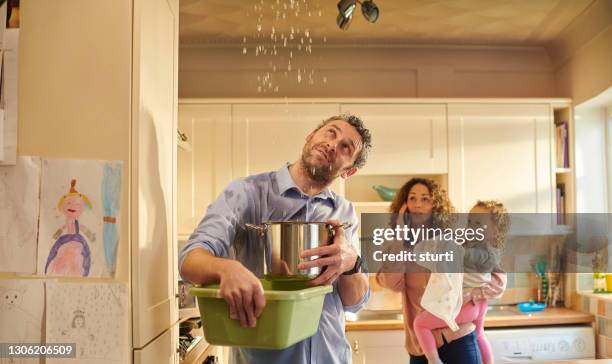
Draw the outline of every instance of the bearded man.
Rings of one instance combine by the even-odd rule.
[[[266,304],[262,285],[259,279],[263,274],[265,244],[257,233],[246,229],[245,224],[259,224],[272,221],[327,221],[335,226],[336,233],[332,244],[304,251],[303,257],[320,257],[300,264],[299,268],[325,267],[320,275],[308,282],[312,285],[333,284],[333,291],[326,295],[317,334],[282,350],[231,348],[230,363],[313,363],[328,364],[351,363],[351,349],[345,337],[344,311],[356,312],[364,306],[371,294],[367,277],[361,270],[361,261],[354,247],[357,242],[358,221],[353,204],[328,189],[336,178],[348,178],[364,165],[371,147],[371,135],[360,119],[352,115],[344,114],[327,119],[308,135],[300,157],[294,163],[286,164],[276,171],[251,176],[233,181],[208,208],[206,215],[194,232],[180,254],[179,267],[182,277],[196,284],[219,283],[221,296],[228,302],[230,318],[239,320],[242,327],[254,327]],[[352,224],[345,231],[340,222]]]

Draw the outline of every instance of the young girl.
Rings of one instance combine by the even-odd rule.
[[[479,201],[470,211],[468,221],[468,227],[474,229],[484,229],[484,240],[467,242],[463,245],[464,261],[464,274],[432,273],[430,280],[421,304],[426,310],[417,315],[414,321],[414,330],[418,341],[422,348],[429,363],[441,364],[432,330],[447,327],[457,330],[457,323],[473,322],[482,359],[485,364],[494,363],[491,348],[484,334],[484,320],[487,310],[487,303],[484,299],[477,302],[468,302],[461,305],[462,294],[461,289],[468,290],[483,286],[491,281],[491,273],[499,264],[506,234],[509,227],[509,219],[506,210],[502,204],[496,201]],[[428,295],[428,291],[433,294]],[[425,247],[424,243],[421,248]]]

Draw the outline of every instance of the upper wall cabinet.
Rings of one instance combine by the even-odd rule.
[[[442,104],[341,104],[342,113],[350,113],[360,117],[372,134],[373,149],[366,165],[359,173],[384,175],[395,174],[443,174],[448,172],[447,153],[447,132],[446,105]]]
[[[190,234],[204,215],[208,206],[212,203],[223,189],[235,178],[232,166],[232,133],[231,104],[188,104],[179,106],[179,130],[187,135],[192,146],[191,150],[178,150],[178,188],[180,192],[178,196],[178,230],[181,235]]]
[[[553,204],[552,197],[551,133],[550,104],[448,104],[449,139],[449,169],[448,180],[450,197],[459,211],[466,212],[479,200],[496,199],[502,201],[512,213],[551,213]]]
[[[293,162],[299,158],[307,135],[312,131],[324,120],[332,116],[337,115],[339,111],[338,104],[237,104],[233,105],[234,144],[235,166],[240,175],[248,175],[277,170],[286,162]]]

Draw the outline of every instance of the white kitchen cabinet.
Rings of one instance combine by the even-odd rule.
[[[478,200],[497,199],[504,203],[511,213],[552,213],[553,199],[551,132],[550,104],[486,104],[448,104],[449,146],[449,163],[448,184],[450,198],[460,212],[467,212]]]
[[[189,235],[197,225],[204,215],[209,204],[214,201],[221,191],[235,178],[232,169],[232,117],[230,104],[187,104],[179,106],[179,130],[188,136],[191,147],[190,151],[179,149],[178,154],[178,188],[180,192],[178,196],[178,231],[181,236]]]
[[[353,364],[405,364],[409,362],[409,356],[405,349],[405,335],[403,330],[383,330],[379,331],[348,331],[346,335],[352,350],[352,360]]]
[[[151,1],[134,1],[134,52],[135,62],[132,101],[134,106],[132,112],[133,117],[131,183],[131,236],[132,262],[131,287],[133,322],[133,345],[135,349],[141,349],[163,332],[171,327],[178,319],[178,309],[176,297],[176,210],[177,102],[178,8],[178,1],[157,0]]]
[[[306,136],[316,128],[322,121],[339,114],[339,105],[335,103],[296,103],[292,104],[233,104],[233,132],[233,169],[239,176],[243,176],[278,170],[285,162],[294,162],[300,157]],[[342,194],[343,182],[339,179],[330,187],[336,192]]]
[[[235,130],[234,143],[236,157],[235,164],[244,175],[248,175],[277,170],[284,162],[293,162],[299,158],[307,135],[313,130],[324,120],[339,113],[338,104],[234,104],[233,109],[233,121]]]
[[[179,361],[176,349],[178,346],[178,323],[164,332],[158,337],[141,349],[134,349],[134,364],[178,364]]]
[[[447,173],[448,168],[447,157],[447,135],[446,104],[361,104],[341,104],[342,113],[348,112],[361,118],[372,135],[373,148],[366,165],[359,173],[363,175],[372,174],[384,175],[397,174],[440,174]]]

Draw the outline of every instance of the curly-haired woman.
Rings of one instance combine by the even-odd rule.
[[[453,215],[454,209],[451,204],[446,193],[433,179],[413,178],[406,183],[397,193],[390,209],[392,213],[398,214],[398,219],[410,227],[440,228],[442,229],[454,226]],[[396,262],[393,266],[383,266],[376,277],[378,283],[382,286],[402,293],[404,321],[404,326],[406,337],[406,348],[411,357],[411,364],[427,363],[428,361],[414,331],[414,320],[423,311],[421,300],[427,287],[431,272],[415,263],[404,264],[399,272]],[[459,325],[456,331],[446,328],[432,331],[436,344],[440,360],[447,364],[457,363],[464,364],[480,364],[482,361],[475,331],[476,326],[470,321]],[[493,272],[489,283],[485,284],[480,287],[464,292],[464,302],[471,301],[475,304],[484,299],[499,298],[505,289],[506,281],[505,273]],[[391,249],[405,250],[411,247],[405,247],[404,242],[395,242]]]

